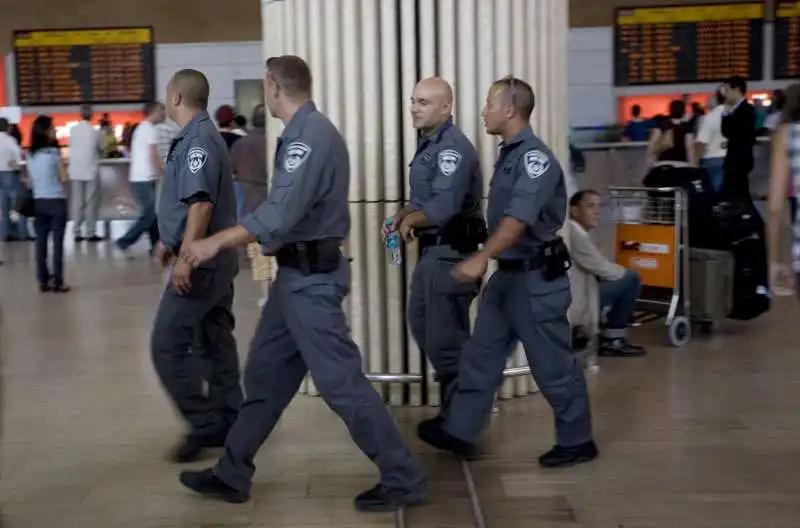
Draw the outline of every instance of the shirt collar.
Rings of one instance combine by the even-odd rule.
[[[313,101],[308,101],[302,105],[297,110],[286,125],[281,137],[293,134],[299,128],[306,117],[312,113],[317,111],[317,107]]]
[[[207,111],[201,111],[192,118],[181,130],[177,135],[175,139],[180,139],[184,137],[188,132],[197,127],[199,123],[211,119]]]
[[[570,218],[570,222],[573,230],[580,235],[588,237],[588,231],[575,220]]]
[[[530,124],[526,124],[519,133],[506,143],[505,141],[500,144],[501,149],[508,149],[512,148],[525,141],[533,138],[533,132]]]

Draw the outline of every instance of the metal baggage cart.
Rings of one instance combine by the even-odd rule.
[[[689,283],[688,212],[687,194],[681,188],[673,187],[658,188],[609,186],[609,198],[614,228],[614,260],[619,264],[640,274],[643,289],[636,304],[636,311],[633,324],[638,325],[664,318],[668,331],[669,342],[674,346],[681,347],[691,339],[691,327],[688,290]]]

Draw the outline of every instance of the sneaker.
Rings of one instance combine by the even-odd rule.
[[[581,463],[588,462],[596,458],[599,454],[596,446],[593,440],[585,443],[569,447],[565,447],[557,445],[547,452],[539,457],[539,465],[545,468],[556,468],[572,466]]]
[[[425,479],[408,489],[390,488],[380,484],[358,495],[354,501],[356,509],[363,512],[381,512],[398,510],[398,509],[420,503],[424,498],[427,487]]]
[[[638,357],[646,355],[646,349],[643,347],[630,344],[625,338],[608,338],[600,337],[598,356],[603,357]]]

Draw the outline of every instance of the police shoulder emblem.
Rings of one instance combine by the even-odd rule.
[[[524,161],[527,174],[532,179],[536,179],[543,175],[550,167],[550,163],[549,156],[540,150],[536,149],[537,150],[531,150],[525,153]]]
[[[311,152],[311,148],[307,145],[301,142],[293,142],[287,146],[283,161],[284,169],[287,173],[291,174],[307,160]]]
[[[208,153],[203,147],[191,147],[188,152],[187,158],[189,170],[192,174],[197,174],[207,162],[208,157]]]
[[[438,158],[438,167],[441,173],[446,176],[449,176],[457,170],[462,160],[462,155],[457,151],[450,149],[439,151]]]

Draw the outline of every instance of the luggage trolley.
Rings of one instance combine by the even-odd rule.
[[[681,347],[691,339],[691,323],[689,317],[689,268],[687,196],[681,188],[673,187],[654,188],[609,186],[609,195],[614,227],[614,258],[617,263],[640,274],[643,289],[636,304],[635,326],[665,317],[669,341],[673,346]]]

